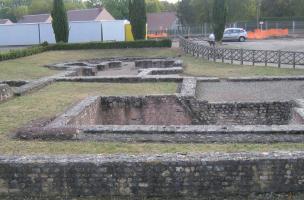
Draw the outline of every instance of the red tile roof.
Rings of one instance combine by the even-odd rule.
[[[149,13],[147,14],[147,18],[148,30],[151,31],[158,31],[166,29],[169,29],[174,23],[177,19],[176,12],[163,12],[159,13]]]
[[[86,9],[78,10],[71,10],[67,12],[69,21],[92,21],[111,20],[115,20],[115,19],[106,9],[101,7],[101,8]],[[26,15],[22,17],[23,18],[18,21],[18,23],[36,23],[51,22],[51,15],[49,14],[39,14],[37,15]]]
[[[36,23],[51,22],[51,15],[49,14],[38,14],[36,15],[26,15],[21,18],[18,22],[19,23]]]

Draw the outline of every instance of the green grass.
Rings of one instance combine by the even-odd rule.
[[[189,55],[183,56],[183,58],[186,65],[185,74],[195,76],[214,76],[222,78],[231,77],[254,76],[285,76],[300,75],[304,75],[304,69],[291,69],[270,67],[254,66],[238,65],[234,65],[222,63],[215,63],[211,61],[204,60],[200,58],[195,58]]]
[[[172,50],[168,48],[155,48],[147,49],[132,49],[110,50],[90,50],[56,51],[50,51],[35,55],[17,59],[13,60],[4,61],[0,62],[0,80],[30,80],[37,79],[41,77],[48,76],[58,73],[58,71],[47,69],[49,68],[42,67],[47,64],[62,62],[67,61],[73,61],[83,59],[88,59],[104,57],[127,56],[143,56],[147,57],[160,56],[176,56],[177,52]]]
[[[248,144],[190,144],[161,144],[141,143],[137,144],[119,143],[83,142],[53,142],[31,141],[21,141],[11,139],[11,131],[33,120],[40,118],[51,117],[62,112],[67,108],[88,96],[97,95],[133,95],[156,94],[172,94],[176,92],[177,85],[174,83],[154,83],[132,84],[106,83],[56,83],[30,95],[16,98],[4,103],[0,104],[0,150],[1,154],[15,155],[36,154],[103,154],[126,153],[130,154],[153,153],[173,153],[180,152],[184,153],[191,152],[229,152],[252,151],[298,150],[304,150],[304,144],[276,144],[270,145]]]
[[[68,61],[73,61],[83,59],[87,59],[104,57],[127,56],[143,56],[147,57],[164,56],[173,56],[184,55],[180,58],[184,60],[186,66],[185,73],[186,75],[201,76],[206,76],[229,77],[269,75],[273,76],[292,75],[304,75],[304,70],[296,69],[298,70],[288,69],[280,69],[272,67],[258,67],[234,65],[215,63],[193,57],[189,55],[185,55],[177,49],[161,48],[148,48],[144,49],[137,49],[93,50],[58,51],[51,51],[27,57],[6,61],[0,62],[0,80],[30,80],[59,73],[58,71],[50,70],[42,66],[47,64]]]

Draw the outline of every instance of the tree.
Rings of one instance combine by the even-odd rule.
[[[213,27],[216,41],[221,41],[223,37],[223,35],[225,28],[227,16],[227,11],[226,0],[216,0],[214,1],[213,10]]]
[[[132,29],[133,35],[136,40],[145,39],[146,33],[146,25],[147,21],[146,14],[146,7],[145,0],[129,0],[129,19],[132,26]]]
[[[56,42],[68,42],[69,34],[69,27],[67,13],[64,5],[63,0],[54,0],[53,3],[53,9],[51,14],[52,16],[52,26],[54,31]]]
[[[177,16],[180,22],[183,26],[188,26],[193,25],[195,24],[195,20],[194,9],[191,3],[191,0],[183,0],[178,3],[177,12]]]
[[[153,13],[162,11],[161,10],[161,6],[159,0],[146,0],[146,11],[149,13]]]

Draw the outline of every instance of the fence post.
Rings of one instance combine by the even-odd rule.
[[[239,50],[241,51],[241,65],[245,64],[244,63],[243,56],[243,49]]]
[[[221,53],[222,59],[222,63],[226,62],[225,61],[225,54],[224,56],[225,49],[222,49],[222,55]]]
[[[216,49],[217,48],[213,47],[213,61],[216,62]]]
[[[38,22],[38,30],[39,40],[39,44],[41,44],[41,35],[40,24]]]
[[[295,70],[296,64],[296,52],[293,52],[293,67]]]
[[[268,64],[268,52],[269,51],[265,50],[265,68]]]
[[[208,57],[207,55],[209,61],[210,59],[210,48],[208,46]]]
[[[279,49],[278,54],[278,68],[281,68],[281,51]]]
[[[256,51],[252,50],[252,65],[255,66],[255,52]]]
[[[231,65],[232,63],[233,65],[233,50],[230,50]]]
[[[295,33],[295,21],[293,21],[292,24],[293,29],[293,33]]]

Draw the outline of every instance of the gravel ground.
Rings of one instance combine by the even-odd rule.
[[[302,38],[297,38],[299,39],[293,38],[280,38],[282,39],[277,39],[257,40],[248,40],[245,42],[223,42],[222,47],[227,48],[242,48],[246,49],[265,50],[272,50],[293,51],[304,51],[304,39]],[[206,41],[199,39],[193,39],[195,40],[199,43],[208,44]]]
[[[273,81],[251,82],[230,82],[220,81],[222,82],[206,83],[198,83],[197,95],[199,99],[206,100],[212,102],[244,102],[277,101],[282,101],[298,99],[304,98],[304,81]]]

